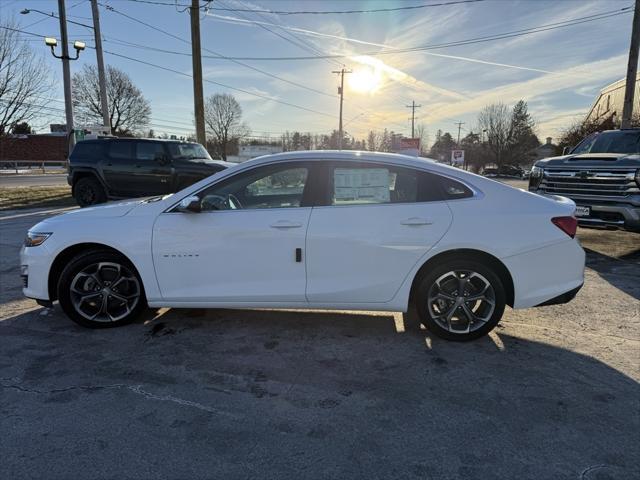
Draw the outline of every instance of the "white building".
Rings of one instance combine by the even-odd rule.
[[[624,101],[626,80],[623,78],[603,88],[595,101],[585,119],[590,122],[601,122],[613,116],[614,124],[619,125],[621,121]],[[633,110],[635,117],[640,113],[640,73],[636,78],[634,101]]]

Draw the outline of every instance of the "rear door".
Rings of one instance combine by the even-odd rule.
[[[116,195],[123,196],[132,195],[131,174],[132,167],[134,160],[134,141],[130,140],[109,140],[106,149],[106,154],[101,163],[103,175],[109,190]]]
[[[310,218],[306,244],[307,285],[306,296],[310,303],[381,303],[391,301],[407,275],[416,264],[445,234],[452,220],[452,215],[433,176],[427,172],[383,163],[366,163],[343,161],[330,164],[326,177],[327,191],[322,206],[314,207]]]

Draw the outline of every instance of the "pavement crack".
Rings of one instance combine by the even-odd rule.
[[[60,393],[76,390],[86,391],[110,389],[124,389],[150,400],[171,402],[186,407],[194,408],[214,414],[231,418],[238,418],[238,416],[229,412],[222,411],[213,407],[189,400],[184,399],[170,395],[159,395],[151,393],[143,389],[143,385],[137,385],[115,384],[104,385],[72,386],[47,390],[32,389],[24,387],[18,384],[0,384],[0,388],[11,389],[26,393],[45,395]]]

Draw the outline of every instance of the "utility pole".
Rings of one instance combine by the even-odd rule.
[[[103,56],[98,5],[96,0],[91,0],[94,34],[97,62],[99,85],[100,89],[101,105],[104,126],[109,128],[110,133],[111,131],[111,125],[109,112],[104,63]]]
[[[404,106],[407,108],[411,108],[412,110],[411,123],[411,138],[415,138],[415,110],[416,108],[420,108],[423,106],[419,105],[415,105],[415,101],[412,101],[412,105],[408,105]]]
[[[339,126],[338,149],[340,150],[342,149],[343,139],[343,107],[344,85],[344,75],[353,72],[350,70],[346,70],[343,68],[339,71],[334,71],[331,73],[339,74],[341,78],[340,83],[340,87],[338,88],[338,92],[340,96],[339,119]]]
[[[638,63],[638,59],[640,43],[640,0],[636,0],[632,27],[632,31],[628,62],[622,118],[621,127],[623,129],[631,127],[636,80]]]
[[[66,123],[66,127],[68,139],[69,155],[75,143],[73,117],[73,112],[71,90],[71,80],[68,44],[68,38],[66,22],[65,0],[58,0],[59,16],[59,20],[61,33],[63,74]]]
[[[206,138],[204,116],[203,82],[202,77],[201,45],[200,32],[200,17],[199,19],[200,9],[199,0],[192,0],[192,4],[190,8],[191,26],[192,60],[193,77],[194,99],[194,108],[196,132],[196,139],[198,143],[206,146]]]
[[[466,122],[457,122],[454,124],[458,125],[458,131],[457,144],[458,148],[460,145],[460,134],[462,125],[466,124],[464,123]]]

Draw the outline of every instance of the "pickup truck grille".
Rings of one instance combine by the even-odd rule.
[[[635,194],[640,194],[640,189],[634,181],[635,169],[608,170],[592,169],[567,169],[558,170],[545,170],[539,188],[546,193],[574,197],[591,197],[595,196],[623,198]]]

